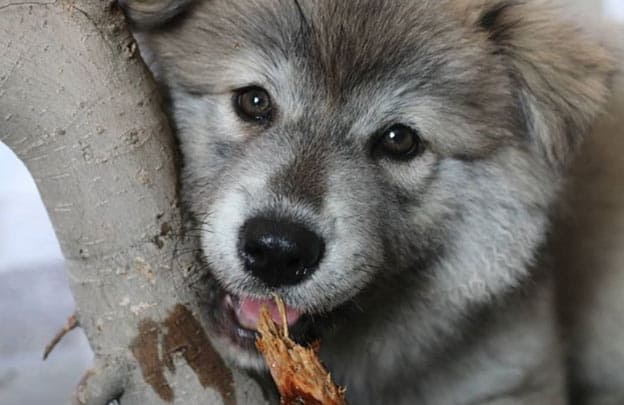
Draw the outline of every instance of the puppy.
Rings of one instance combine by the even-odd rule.
[[[143,53],[168,94],[183,158],[182,193],[193,221],[190,227],[198,235],[210,277],[197,288],[213,341],[225,358],[240,367],[262,373],[266,369],[254,346],[255,326],[260,308],[267,304],[277,318],[270,294],[277,293],[286,301],[289,329],[301,344],[321,340],[321,357],[354,404],[562,404],[567,402],[564,364],[553,303],[553,287],[546,246],[550,218],[569,162],[608,98],[613,65],[608,53],[573,24],[562,21],[556,9],[539,0],[348,0],[153,1],[123,1],[136,30]]]

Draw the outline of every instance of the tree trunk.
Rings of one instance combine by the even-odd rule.
[[[197,249],[193,241],[181,238],[182,221],[176,197],[176,175],[171,131],[162,112],[156,87],[142,61],[121,14],[111,0],[0,0],[0,137],[24,162],[35,179],[61,244],[77,306],[78,320],[87,335],[96,356],[95,368],[87,374],[77,393],[78,403],[100,405],[120,397],[123,404],[257,404],[266,402],[257,384],[244,374],[228,367],[212,348],[198,319],[188,283],[200,270],[193,254]]]

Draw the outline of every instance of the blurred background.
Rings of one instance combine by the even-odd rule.
[[[75,309],[64,270],[63,258],[48,217],[32,179],[25,168],[5,146],[0,143],[0,405],[60,405],[69,403],[70,394],[84,372],[91,364],[92,356],[87,340],[80,329],[73,331],[59,344],[45,363],[42,359],[43,350]]]
[[[33,181],[24,167],[6,147],[0,143],[0,405],[59,405],[68,403],[71,393],[83,373],[91,365],[92,355],[85,337],[79,329],[72,332],[59,344],[46,362],[42,362],[42,355],[45,347],[74,311],[74,306],[64,271],[63,258],[52,228]],[[575,0],[568,3],[582,16],[595,17],[602,15],[612,20],[624,21],[624,0]]]

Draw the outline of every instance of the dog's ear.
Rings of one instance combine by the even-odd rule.
[[[518,105],[521,110],[534,145],[553,167],[563,168],[572,156],[584,137],[590,130],[595,119],[602,111],[610,95],[610,82],[614,72],[614,62],[604,47],[584,34],[582,27],[563,20],[562,11],[540,0],[480,0],[480,4],[472,13],[472,24],[486,37],[493,52],[506,64],[516,92]]]
[[[158,27],[172,20],[187,10],[197,0],[118,0],[121,7],[124,11],[131,24],[136,28],[141,29],[148,29]]]

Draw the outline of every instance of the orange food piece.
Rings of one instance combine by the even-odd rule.
[[[261,335],[256,342],[256,346],[263,355],[268,365],[281,397],[281,405],[346,405],[344,389],[337,386],[333,383],[330,374],[321,363],[317,355],[317,348],[307,348],[297,344],[289,338],[284,305],[281,299],[276,295],[276,303],[283,321],[282,322],[283,328],[278,327],[271,317],[268,308],[263,307],[258,325],[258,330]]]

